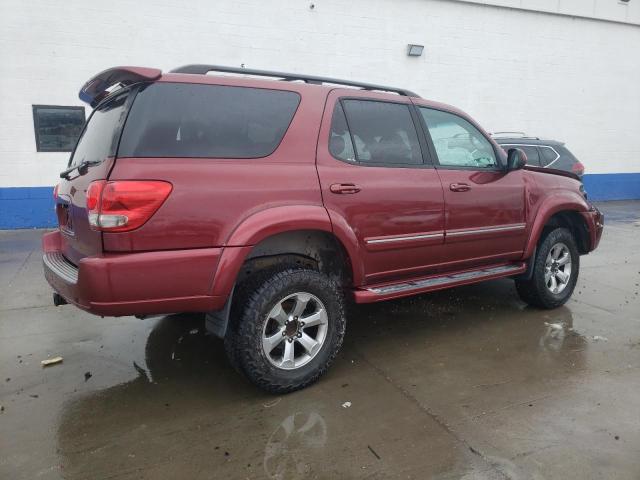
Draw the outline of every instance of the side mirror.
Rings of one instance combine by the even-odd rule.
[[[507,171],[518,170],[524,168],[527,162],[527,157],[524,151],[520,149],[516,148],[510,148],[507,153]]]

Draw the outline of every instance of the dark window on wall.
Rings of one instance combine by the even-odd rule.
[[[37,152],[72,152],[78,138],[82,131],[85,121],[85,112],[84,107],[65,106],[32,105],[36,145]]]

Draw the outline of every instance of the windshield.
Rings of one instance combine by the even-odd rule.
[[[117,145],[119,127],[122,123],[123,117],[126,113],[125,103],[129,92],[127,91],[117,96],[105,104],[98,107],[91,116],[77,144],[72,157],[69,162],[69,166],[76,166],[83,162],[100,162],[110,156],[115,156]]]

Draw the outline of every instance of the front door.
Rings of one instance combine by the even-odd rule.
[[[408,99],[402,96],[389,101],[389,95],[363,91],[335,90],[328,97],[318,143],[317,164],[324,202],[334,225],[341,223],[354,232],[364,264],[365,282],[369,284],[427,273],[440,260],[444,237],[444,217],[442,188],[436,171],[430,163],[426,142],[420,129],[416,127],[418,120]]]
[[[419,106],[418,111],[429,135],[431,147],[437,157],[437,168],[443,187],[445,203],[445,231],[444,266],[454,270],[521,258],[526,240],[525,193],[522,170],[506,172],[500,162],[493,145],[483,133],[467,119],[456,113]]]

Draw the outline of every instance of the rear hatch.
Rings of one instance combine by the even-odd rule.
[[[61,180],[55,191],[55,207],[62,239],[62,254],[75,265],[85,256],[95,256],[102,253],[102,233],[90,228],[87,209],[87,190],[91,182],[107,178],[114,164],[121,131],[130,105],[133,99],[135,88],[126,85],[157,78],[161,72],[151,69],[132,69],[128,67],[118,67],[101,73],[87,82],[80,92],[80,98],[96,108],[90,116],[71,156],[67,169],[61,173]],[[116,85],[126,86],[110,94],[107,90]]]

